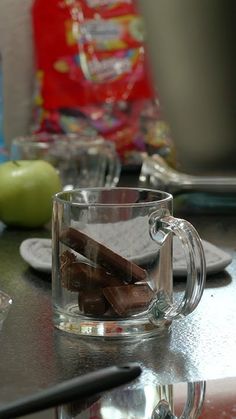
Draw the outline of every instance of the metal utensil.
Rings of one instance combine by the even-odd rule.
[[[137,377],[141,374],[141,369],[139,365],[135,363],[131,363],[123,366],[115,366],[104,368],[64,382],[47,389],[40,392],[0,407],[0,419],[6,419],[15,418],[40,411],[76,400],[77,401],[111,389],[118,386],[129,382]]]
[[[162,157],[156,154],[157,155],[148,156],[144,157],[139,178],[139,185],[142,187],[150,187],[167,191],[173,194],[178,194],[184,192],[202,192],[225,193],[236,193],[236,177],[204,176],[199,176],[182,173],[170,167]]]

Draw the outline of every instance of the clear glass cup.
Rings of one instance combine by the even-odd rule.
[[[173,196],[162,191],[134,188],[87,188],[61,192],[55,195],[53,203],[52,242],[53,249],[52,268],[52,283],[54,324],[60,329],[83,336],[125,338],[136,338],[155,335],[166,329],[173,320],[188,315],[197,307],[203,292],[206,274],[205,257],[200,237],[194,227],[187,221],[173,217],[172,212]],[[181,299],[173,293],[172,243],[173,233],[177,236],[185,251],[187,270],[186,290]]]
[[[152,383],[139,382],[122,387],[122,389],[116,389],[95,397],[57,407],[56,414],[56,419],[88,419],[93,417],[99,419],[109,419],[113,417],[117,419],[180,419],[198,418],[201,413],[205,396],[205,389],[206,385],[203,380],[198,382],[191,382],[187,383],[187,395],[184,387],[180,389],[178,385],[168,384],[164,385]]]
[[[53,166],[57,168],[60,174],[64,190],[80,187],[116,186],[119,180],[121,167],[120,160],[115,148],[115,144],[106,140],[101,137],[95,137],[83,136],[75,134],[64,134],[58,135],[52,134],[42,133],[29,136],[24,136],[13,139],[10,152],[10,160],[31,160],[40,159],[49,161]]]

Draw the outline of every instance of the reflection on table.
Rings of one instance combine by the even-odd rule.
[[[56,419],[90,419],[94,418],[99,419],[170,419],[174,418],[197,419],[235,419],[236,415],[236,377],[224,379],[203,381],[192,383],[179,383],[167,385],[154,384],[150,382],[141,384],[142,380],[140,380],[134,384],[112,391],[95,398],[58,407],[55,411]]]
[[[178,394],[178,385],[168,384],[170,385],[162,385],[154,382],[151,374],[149,383],[148,373],[146,370],[144,380],[138,380],[133,384],[114,390],[96,397],[85,400],[68,404],[64,406],[59,406],[56,410],[56,415],[58,419],[70,419],[74,418],[79,419],[108,419],[112,418],[121,419],[168,419],[175,418],[175,412],[180,409],[182,417],[189,418],[198,418],[203,406],[205,394],[205,382],[189,383],[186,385],[183,404],[181,399],[182,393]]]

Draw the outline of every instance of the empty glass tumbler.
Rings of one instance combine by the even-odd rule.
[[[30,160],[41,159],[50,162],[58,171],[61,177],[63,188],[64,190],[71,189],[78,187],[83,187],[116,186],[119,180],[121,167],[120,161],[114,143],[108,141],[100,137],[83,136],[74,134],[57,135],[43,133],[45,134],[37,134],[30,136],[24,136],[15,138],[12,143],[10,155],[11,160]]]

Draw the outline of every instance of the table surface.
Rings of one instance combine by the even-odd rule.
[[[236,376],[236,226],[236,213],[229,213],[184,215],[197,229],[203,239],[207,240],[232,254],[234,260],[223,272],[207,277],[206,287],[201,301],[195,312],[186,318],[173,322],[171,331],[168,335],[136,342],[107,341],[90,339],[81,339],[73,335],[69,335],[55,329],[52,324],[51,287],[50,276],[33,270],[22,259],[19,253],[20,242],[29,237],[50,237],[50,230],[22,230],[10,229],[0,225],[0,288],[12,296],[13,305],[0,333],[0,405],[62,381],[101,367],[133,361],[139,362],[143,369],[142,380],[164,384],[202,380],[219,379]],[[53,410],[31,416],[41,418],[50,418],[54,415]],[[176,289],[182,289],[185,281],[179,279],[174,281]]]

